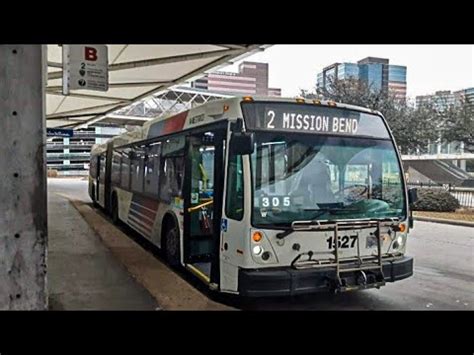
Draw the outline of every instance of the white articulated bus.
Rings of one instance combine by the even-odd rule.
[[[105,144],[94,147],[91,154],[89,192],[93,202],[105,208],[115,222],[125,223],[163,250],[169,265],[183,266],[215,290],[247,296],[293,295],[327,290],[338,292],[382,286],[411,276],[413,272],[413,258],[405,255],[407,237],[412,225],[408,201],[416,199],[416,190],[407,191],[400,157],[393,137],[382,114],[364,108],[316,100],[245,97],[214,101],[167,118],[151,120],[137,131],[116,137]]]

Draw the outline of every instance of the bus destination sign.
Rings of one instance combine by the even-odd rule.
[[[242,104],[243,113],[246,125],[249,129],[272,131],[312,133],[356,136],[370,136],[382,138],[389,138],[388,132],[380,116],[348,109],[312,105],[285,103],[256,102]]]
[[[296,111],[285,110],[287,111],[276,110],[273,108],[267,108],[265,111],[265,120],[264,125],[266,129],[286,130],[311,131],[329,133],[329,132],[338,133],[357,134],[359,118],[357,117],[338,117],[333,115],[315,114]]]

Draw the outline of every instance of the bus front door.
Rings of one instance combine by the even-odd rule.
[[[218,283],[219,273],[219,256],[220,224],[222,205],[223,174],[224,170],[223,163],[223,151],[225,130],[217,130],[204,132],[188,137],[184,195],[184,237],[183,241],[184,251],[184,260],[187,268],[199,277],[208,283]]]

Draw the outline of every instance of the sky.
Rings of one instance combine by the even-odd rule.
[[[369,56],[386,58],[390,59],[390,64],[407,66],[407,96],[413,98],[417,95],[429,94],[439,90],[449,90],[454,91],[474,86],[474,45],[469,45],[274,45],[264,51],[248,57],[244,60],[269,63],[269,87],[282,88],[282,96],[296,96],[303,89],[313,89],[316,84],[316,75],[326,66],[336,62],[356,62],[361,59]],[[237,66],[241,61],[220,70],[238,72]]]

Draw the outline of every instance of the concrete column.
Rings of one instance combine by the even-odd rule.
[[[47,207],[46,174],[45,92],[44,88],[46,68],[46,46],[36,45],[0,45],[0,203],[0,310],[37,310],[48,309],[46,274],[47,246]]]

